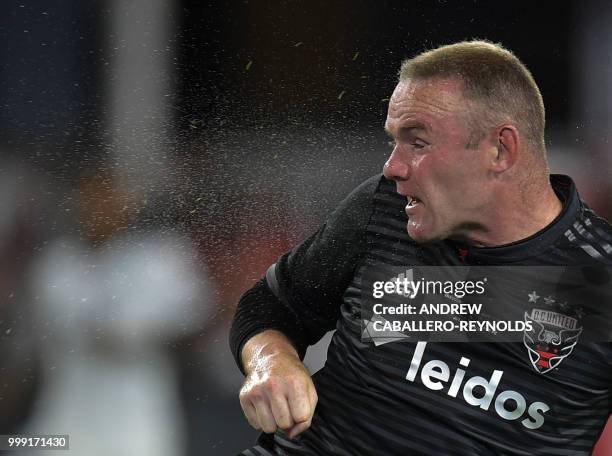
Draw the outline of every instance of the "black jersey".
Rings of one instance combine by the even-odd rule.
[[[400,340],[386,344],[364,339],[362,315],[364,274],[368,269],[405,266],[510,265],[515,266],[612,265],[612,228],[581,201],[570,178],[554,174],[550,180],[564,207],[554,223],[525,240],[504,246],[488,248],[469,247],[449,241],[420,245],[411,240],[406,231],[405,198],[395,192],[395,184],[381,176],[372,177],[345,199],[315,234],[283,256],[268,271],[265,278],[242,297],[233,322],[230,342],[239,367],[241,347],[251,336],[265,329],[277,329],[287,335],[303,357],[307,347],[317,342],[328,330],[337,329],[330,345],[325,366],[313,376],[319,399],[311,428],[291,441],[280,431],[274,435],[271,452],[290,455],[583,455],[590,454],[612,410],[612,344],[608,341],[589,342],[583,339],[572,345],[571,355],[563,358],[562,364],[546,358],[539,346],[530,351],[524,342],[432,342]],[[476,385],[484,379],[495,384],[495,391],[486,387],[469,389],[468,384]],[[538,318],[554,318],[560,313],[538,314]],[[446,374],[446,382],[435,381]],[[245,454],[258,454],[255,448]]]

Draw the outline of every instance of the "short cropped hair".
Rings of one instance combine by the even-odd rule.
[[[458,78],[463,84],[463,96],[470,105],[467,114],[467,119],[470,136],[468,147],[475,148],[485,136],[489,129],[504,122],[514,123],[535,152],[545,153],[544,137],[545,121],[545,110],[541,93],[530,72],[522,62],[510,51],[498,44],[480,40],[475,40],[446,45],[420,54],[403,62],[399,75],[400,81],[408,79],[449,78]]]

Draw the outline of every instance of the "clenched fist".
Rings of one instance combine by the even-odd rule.
[[[273,433],[279,428],[285,430],[291,439],[310,427],[317,400],[317,395],[310,374],[301,361],[295,349],[286,337],[278,331],[268,330],[254,336],[243,347],[242,358],[247,376],[240,393],[240,404],[251,426],[266,433]]]

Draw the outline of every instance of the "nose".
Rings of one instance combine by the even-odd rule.
[[[391,180],[398,181],[407,180],[410,175],[410,166],[406,157],[402,157],[402,152],[399,146],[396,144],[390,156],[384,165],[383,169],[383,173],[385,177]]]

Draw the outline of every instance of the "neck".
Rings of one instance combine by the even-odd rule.
[[[550,225],[562,211],[562,204],[550,184],[548,179],[544,185],[534,186],[527,191],[503,191],[495,199],[495,203],[489,211],[485,211],[482,221],[466,229],[464,233],[456,238],[471,245],[482,247],[492,247],[505,245],[520,241],[533,235]]]

